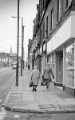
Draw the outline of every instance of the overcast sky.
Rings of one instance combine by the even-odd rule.
[[[0,52],[9,52],[11,47],[12,49],[13,50],[11,51],[16,52],[16,48],[17,40],[16,41],[17,32],[16,19],[13,19],[12,16],[16,16],[17,14],[17,0],[0,0]],[[24,40],[25,55],[25,59],[27,56],[27,49],[28,39],[31,38],[32,38],[33,24],[33,20],[36,14],[36,5],[38,2],[38,0],[20,0],[20,14],[21,18],[23,16],[24,20],[23,19],[25,27]],[[21,47],[21,27],[20,29],[20,49]],[[20,20],[20,28],[21,26],[21,19]]]

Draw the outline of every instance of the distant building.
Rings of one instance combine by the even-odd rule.
[[[12,48],[10,48],[9,59],[9,63],[10,67],[13,63],[17,63],[17,54],[15,53],[13,53]],[[19,64],[21,64],[21,57],[19,55]]]
[[[1,52],[0,55],[0,67],[10,66],[14,63],[17,63],[17,57],[15,53],[10,54],[10,53]],[[21,57],[19,57],[19,64],[21,60]]]
[[[4,52],[0,53],[0,67],[7,66],[9,65],[9,54],[7,53],[2,53]]]
[[[9,54],[9,65],[12,65],[13,63],[17,63],[17,55],[13,53],[11,54]]]

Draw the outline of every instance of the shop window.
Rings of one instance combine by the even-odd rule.
[[[70,86],[71,87],[75,86],[74,85],[74,44],[71,45],[66,48],[65,55],[65,73],[66,85]]]
[[[55,55],[53,54],[47,56],[47,62],[51,65],[49,66],[53,69],[52,70],[55,77],[55,68],[56,70],[55,65]]]
[[[74,47],[72,45],[67,48],[66,49],[66,62],[68,68],[69,66],[72,67],[74,66]]]

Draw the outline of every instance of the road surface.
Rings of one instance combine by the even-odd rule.
[[[4,68],[6,69],[2,68],[4,69],[0,69],[0,107],[2,105],[7,95],[8,91],[11,86],[12,81],[15,80],[15,70],[14,70],[11,68]]]

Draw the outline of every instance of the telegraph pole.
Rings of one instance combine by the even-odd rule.
[[[24,46],[23,48],[23,70],[24,68]]]
[[[24,45],[23,47],[24,43],[24,28],[25,26],[23,24],[23,40],[22,44],[23,42],[22,47],[22,66],[23,64],[22,68],[24,69]]]
[[[21,53],[21,77],[23,73],[23,58],[24,52],[23,54],[24,50],[23,46],[24,42],[24,29],[23,20],[23,16],[22,19],[22,40]]]
[[[18,88],[18,81],[19,77],[18,72],[19,74],[18,66],[19,68],[19,0],[17,0],[17,60],[16,73],[16,85]]]

